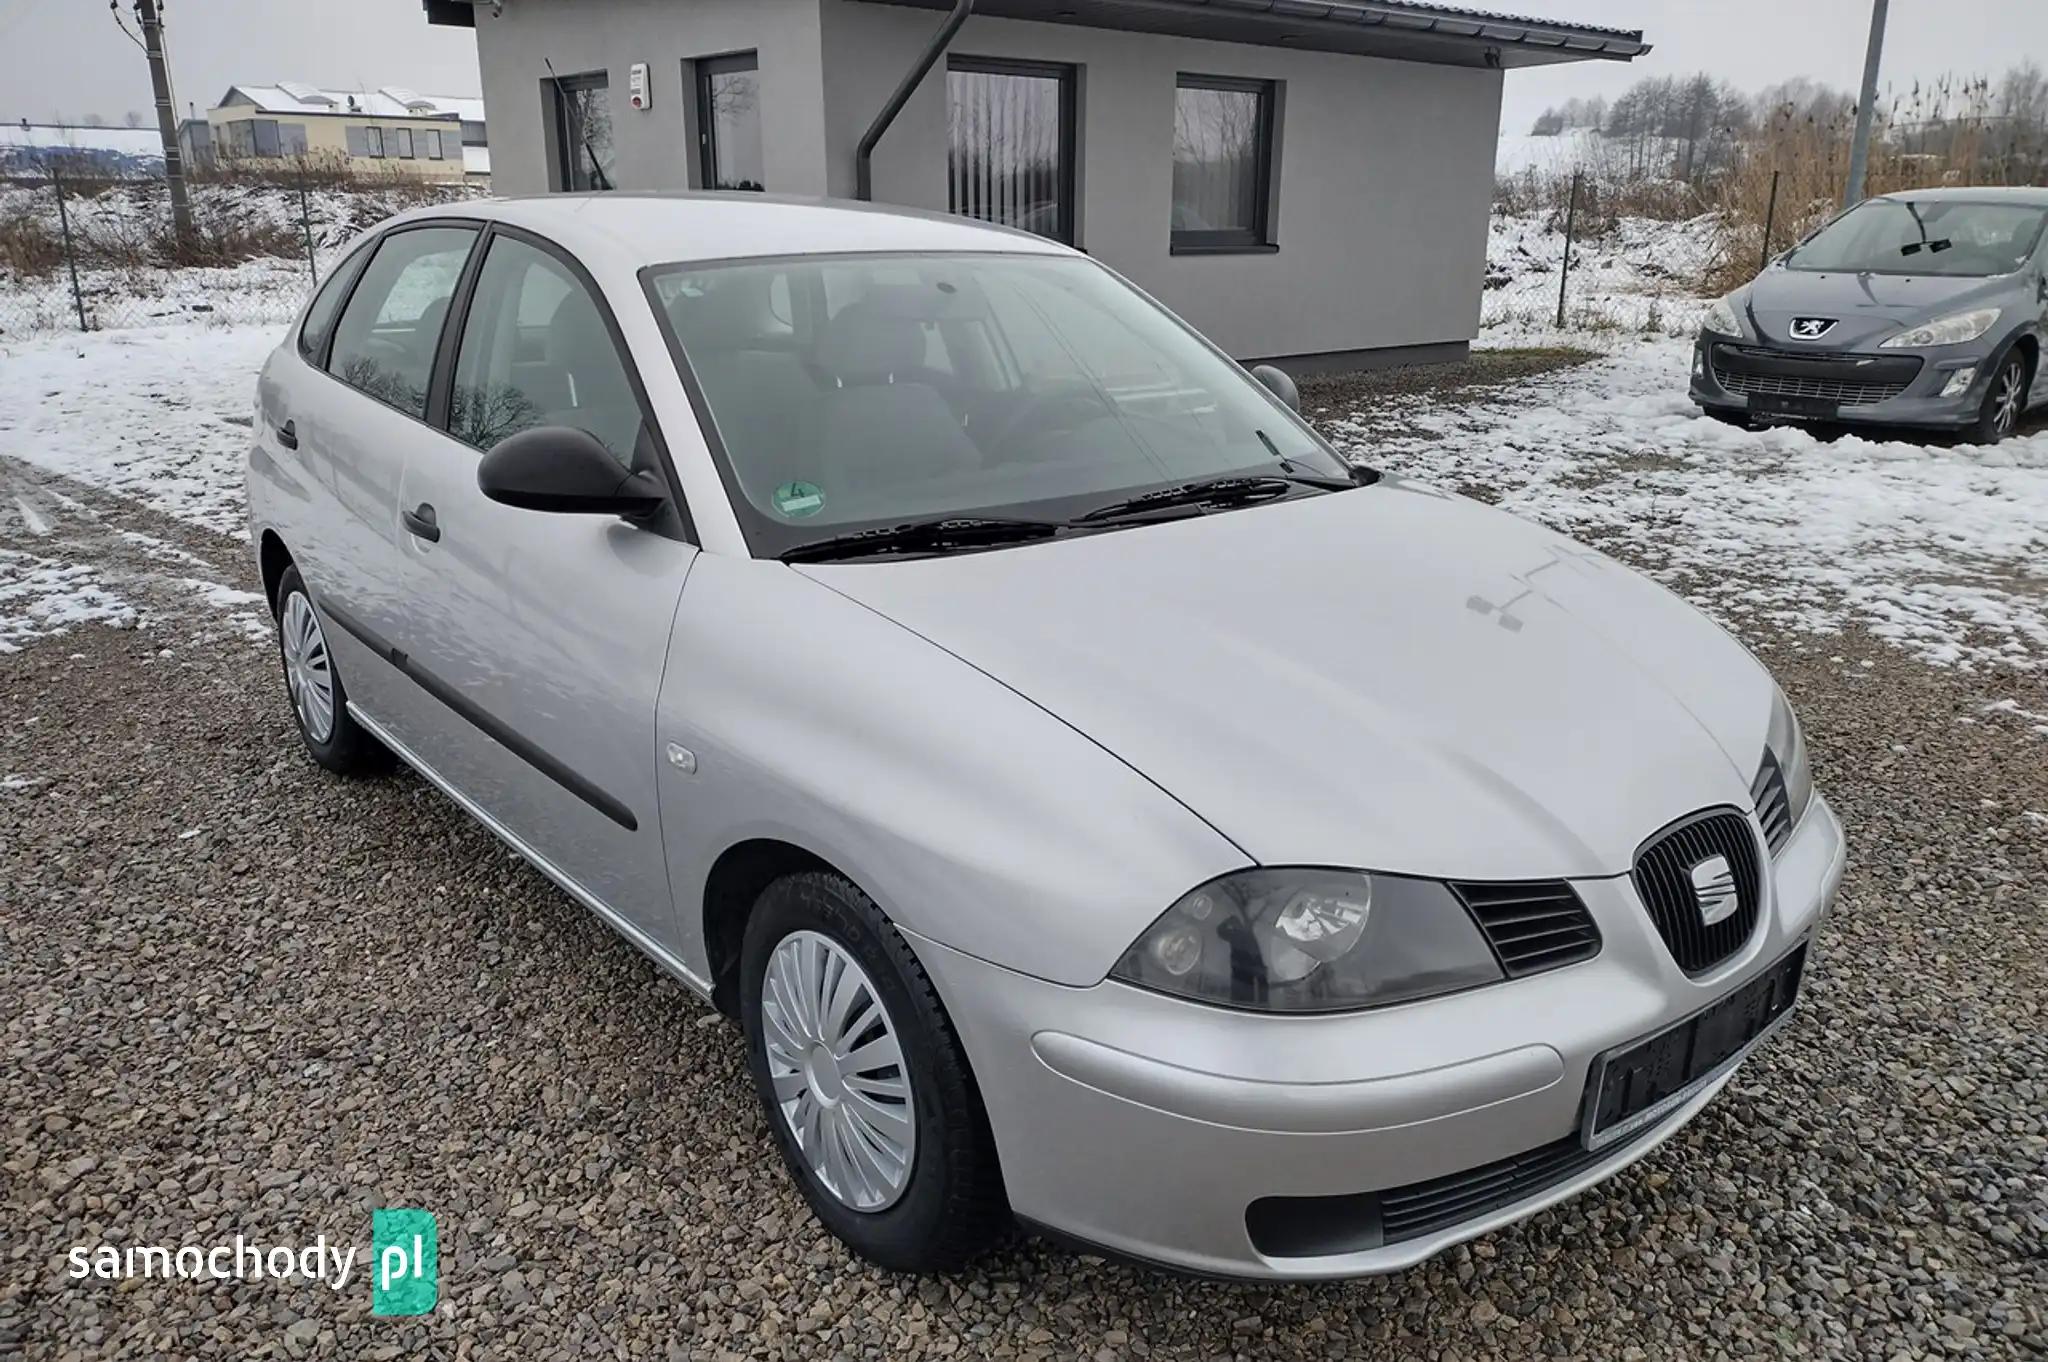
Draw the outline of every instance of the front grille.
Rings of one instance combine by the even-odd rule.
[[[1704,972],[1733,954],[1749,937],[1758,920],[1761,895],[1761,872],[1756,840],[1747,817],[1732,810],[1717,810],[1689,817],[1657,834],[1637,855],[1632,877],[1635,889],[1677,964],[1690,975]],[[1692,875],[1694,868],[1715,855],[1725,857],[1733,877],[1738,902],[1733,914],[1712,925],[1704,923]]]
[[[1752,797],[1768,848],[1773,857],[1780,853],[1790,838],[1793,826],[1789,806],[1789,800],[1782,770],[1773,754],[1767,748],[1752,786]]]
[[[1657,1129],[1655,1124],[1596,1151],[1586,1151],[1578,1132],[1526,1152],[1461,1172],[1379,1192],[1383,1243],[1391,1244],[1428,1235],[1538,1195],[1618,1153]]]
[[[1731,372],[1715,366],[1715,379],[1728,392],[1746,395],[1767,395],[1816,399],[1846,406],[1870,405],[1898,396],[1909,385],[1902,382],[1860,382],[1797,376]]]
[[[1564,880],[1457,883],[1451,886],[1479,924],[1509,978],[1517,978],[1593,958],[1600,950],[1601,938],[1584,905]]]
[[[1866,406],[1898,396],[1906,390],[1922,370],[1922,358],[1908,355],[1873,356],[1823,351],[1789,351],[1719,342],[1711,347],[1709,359],[1716,382],[1731,393],[1802,398],[1848,406]]]

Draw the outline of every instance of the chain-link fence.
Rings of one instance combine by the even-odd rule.
[[[461,186],[359,183],[285,172],[270,176],[195,181],[189,184],[190,226],[182,232],[174,219],[168,185],[161,179],[90,179],[71,175],[54,162],[38,173],[0,180],[0,340],[48,332],[159,325],[193,321],[264,322],[289,320],[336,252],[366,227],[404,208],[471,192]]]

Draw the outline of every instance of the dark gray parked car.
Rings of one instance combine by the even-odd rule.
[[[1940,427],[1992,444],[2012,433],[2027,408],[2048,401],[2048,368],[2041,359],[2048,324],[2048,188],[1974,188],[1913,191],[1868,199],[1835,218],[1709,310],[1695,350],[1690,395],[1710,416],[1737,423],[1768,421],[1849,422]]]

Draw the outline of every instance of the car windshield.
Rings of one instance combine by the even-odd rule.
[[[702,396],[723,449],[725,478],[754,552],[766,556],[858,529],[941,517],[996,516],[1068,520],[1149,490],[1239,473],[1342,479],[1348,465],[1258,383],[1171,317],[1090,260],[1036,254],[819,255],[657,268],[648,275],[653,301]]]
[[[1868,200],[1830,223],[1788,255],[1785,266],[1800,270],[1955,276],[1992,276],[2020,270],[2040,238],[2048,209],[2026,204],[1879,198]]]

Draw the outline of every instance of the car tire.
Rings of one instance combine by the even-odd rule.
[[[347,693],[328,647],[323,625],[295,564],[281,573],[274,602],[280,657],[289,705],[302,741],[313,759],[328,770],[347,775],[380,774],[393,766],[391,753],[355,721],[348,708]]]
[[[1973,443],[1985,445],[1997,444],[2015,431],[2025,408],[2028,388],[2028,368],[2025,356],[2015,350],[2002,361],[1988,384],[1983,405],[1970,433]]]
[[[914,954],[872,900],[840,875],[818,870],[781,877],[762,893],[748,920],[741,950],[741,1011],[751,1070],[768,1124],[792,1176],[819,1221],[860,1256],[887,1270],[918,1273],[955,1271],[1008,1237],[1015,1225],[1004,1193],[995,1145],[973,1075],[943,1005]],[[892,1037],[901,1063],[857,1070],[835,1056],[892,1053],[882,1042]],[[790,984],[812,978],[827,1006],[811,1006],[808,1026]],[[909,1090],[896,1095],[891,1068]],[[844,1014],[836,1035],[829,1013]],[[801,1050],[810,1062],[789,1062]]]

